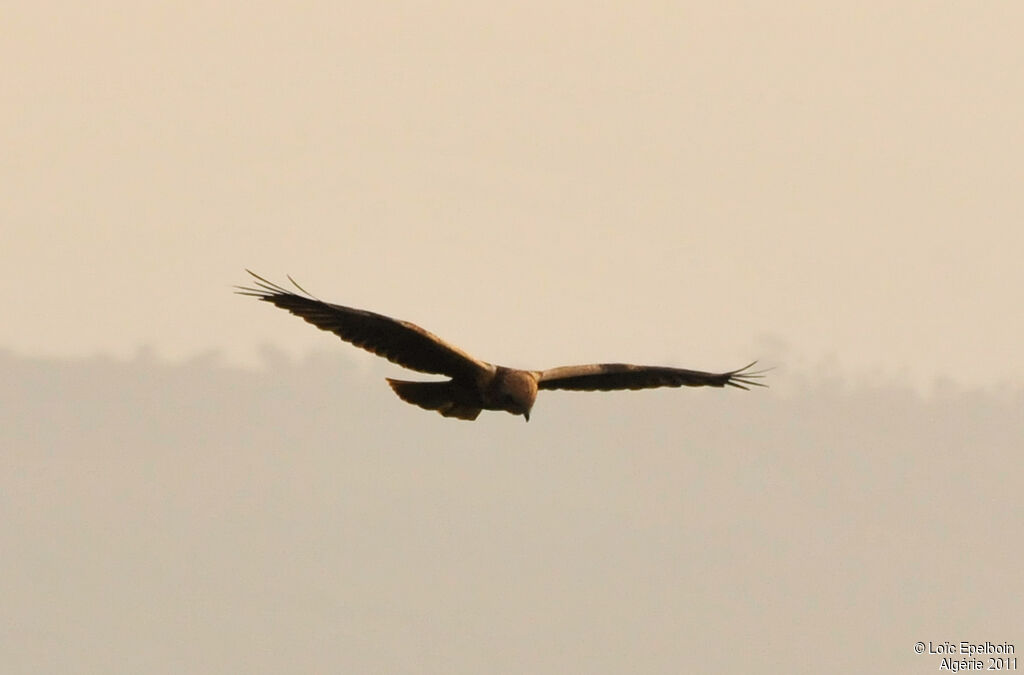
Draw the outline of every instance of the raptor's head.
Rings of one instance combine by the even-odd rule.
[[[536,377],[528,371],[511,370],[504,372],[498,383],[498,403],[501,408],[514,415],[522,415],[529,421],[530,412],[534,403],[538,389]]]

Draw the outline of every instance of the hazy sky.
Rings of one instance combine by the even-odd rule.
[[[326,336],[229,293],[247,266],[278,280],[288,272],[321,297],[414,320],[489,360],[537,368],[581,360],[665,361],[684,366],[735,367],[756,356],[782,366],[826,361],[929,381],[940,374],[970,383],[1021,382],[1020,344],[1024,197],[1024,51],[1019,44],[1024,8],[1019,2],[779,3],[266,3],[140,3],[17,2],[4,9],[0,121],[0,272],[7,296],[0,345],[28,355],[132,354],[143,343],[174,359],[217,348],[233,361],[253,362],[258,344],[273,342],[294,353],[334,346]]]
[[[0,666],[11,673],[550,672],[934,672],[940,658],[914,656],[914,641],[1021,641],[1021,491],[1024,169],[1024,6],[1022,2],[405,2],[8,2],[0,13],[0,278],[4,291],[0,355]],[[491,362],[537,368],[600,360],[727,369],[761,357],[772,389],[541,395],[529,425],[500,412],[467,424],[415,409],[395,398],[381,377],[401,372],[275,309],[231,293],[248,267],[278,281],[288,272],[321,298],[411,319]]]

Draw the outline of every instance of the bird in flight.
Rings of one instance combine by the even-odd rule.
[[[735,387],[746,390],[751,386],[767,386],[757,381],[765,371],[750,371],[755,362],[733,371],[714,373],[661,366],[642,366],[618,363],[565,366],[539,371],[508,368],[482,361],[415,324],[368,311],[320,301],[288,277],[298,292],[294,292],[246,270],[254,279],[252,287],[236,286],[238,294],[252,296],[286,310],[319,328],[333,333],[343,340],[411,370],[447,376],[445,381],[409,381],[386,378],[392,389],[402,400],[445,416],[474,421],[482,410],[504,411],[529,418],[538,390],[600,391],[689,386]]]

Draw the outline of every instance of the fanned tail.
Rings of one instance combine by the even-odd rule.
[[[459,390],[453,381],[433,382],[421,382],[397,380],[390,378],[385,378],[394,391],[402,400],[428,410],[434,410],[446,417],[452,417],[465,420],[475,420],[481,412],[481,408],[457,401]]]

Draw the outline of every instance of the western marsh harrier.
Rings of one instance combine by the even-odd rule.
[[[252,296],[286,310],[319,328],[334,333],[343,340],[412,370],[448,376],[449,380],[436,382],[406,381],[387,378],[388,383],[402,400],[447,416],[474,421],[482,410],[502,410],[529,418],[538,390],[551,389],[594,391],[690,386],[734,387],[746,390],[750,386],[766,386],[754,380],[763,377],[763,371],[749,371],[755,362],[734,371],[714,373],[668,367],[621,364],[595,364],[559,367],[541,371],[522,370],[498,366],[478,359],[415,324],[367,311],[324,302],[311,295],[289,277],[299,293],[292,292],[247,270],[255,279],[253,287],[237,287],[239,294]]]

